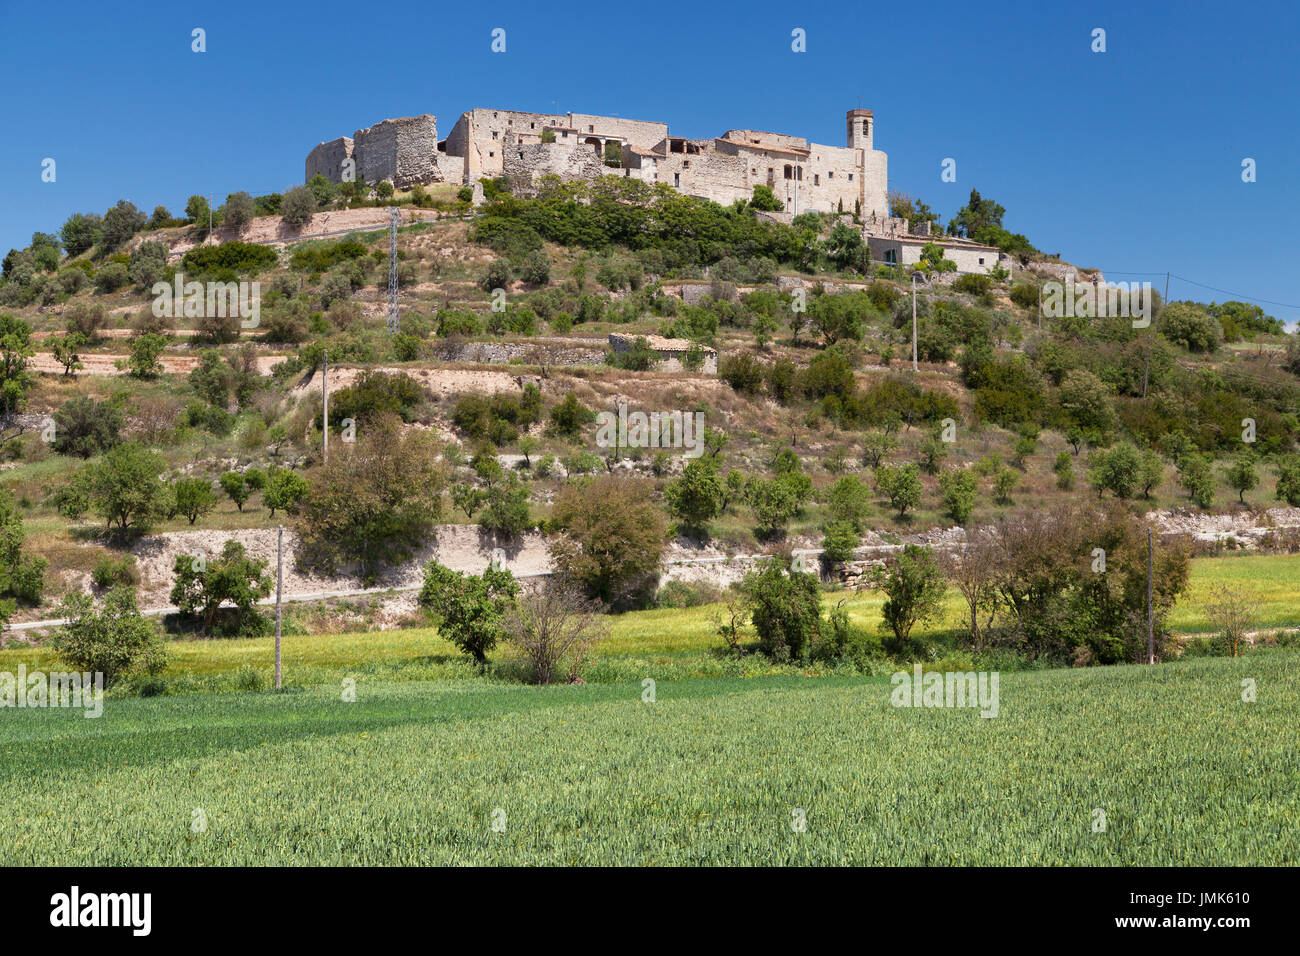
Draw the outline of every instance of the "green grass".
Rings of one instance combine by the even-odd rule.
[[[97,721],[59,710],[8,710],[0,721],[0,837],[9,865],[506,864],[1039,864],[1244,865],[1295,864],[1300,757],[1292,737],[1300,711],[1300,674],[1288,652],[1265,652],[1247,658],[1001,675],[999,717],[983,720],[975,711],[891,708],[887,678],[777,678],[660,682],[655,703],[643,703],[640,682],[547,688],[458,683],[358,684],[355,704],[326,686],[288,694],[203,695],[110,701]],[[1239,687],[1246,676],[1258,681],[1259,700],[1243,704]],[[1094,809],[1106,811],[1106,832],[1093,833]],[[794,810],[806,812],[806,833],[791,830]],[[198,809],[207,817],[204,833],[191,829]],[[504,833],[490,827],[497,809],[504,813]]]

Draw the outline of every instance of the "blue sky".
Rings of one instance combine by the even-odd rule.
[[[41,5],[0,0],[0,80],[5,91],[0,153],[0,251],[27,245],[34,230],[55,232],[73,211],[103,211],[119,198],[180,211],[190,193],[276,192],[302,181],[304,156],[315,144],[389,117],[433,112],[444,137],[462,111],[474,106],[612,114],[667,122],[675,134],[712,137],[732,127],[767,129],[843,145],[845,110],[861,105],[876,112],[876,146],[889,154],[890,185],[926,200],[947,220],[975,187],[1007,208],[1004,226],[1077,264],[1102,267],[1113,280],[1167,271],[1208,286],[1289,305],[1264,306],[1289,321],[1300,319],[1300,292],[1289,229],[1300,201],[1300,126],[1294,120],[1300,85],[1294,64],[1300,9],[1295,3],[927,3],[922,5],[742,3],[568,4],[314,3],[224,2]],[[1174,279],[1170,297],[1232,298]],[[1240,163],[1248,156],[1257,162],[1257,182],[1242,183]],[[194,27],[207,30],[207,53],[190,52]],[[941,162],[957,160],[957,183],[940,182]],[[494,27],[507,30],[504,55],[489,50]],[[806,30],[807,53],[791,52],[791,30]],[[40,181],[45,157],[57,160],[57,182]],[[1091,32],[1106,29],[1106,53],[1091,52]]]

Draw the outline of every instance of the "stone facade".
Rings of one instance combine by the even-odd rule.
[[[351,155],[368,183],[388,179],[401,189],[419,182],[449,182],[472,185],[482,178],[509,177],[518,184],[550,173],[565,179],[593,179],[602,175],[619,175],[652,183],[665,183],[682,192],[723,203],[752,198],[755,185],[769,185],[790,214],[807,211],[857,213],[863,217],[888,215],[886,196],[887,156],[873,147],[873,118],[870,110],[850,110],[846,117],[846,145],[834,146],[812,143],[798,136],[735,128],[714,139],[673,138],[666,123],[577,113],[555,114],[476,108],[462,114],[445,141],[438,143],[432,115],[387,121],[356,133],[351,143],[344,138],[319,145],[307,158],[308,178],[317,173],[339,182],[342,160]]]

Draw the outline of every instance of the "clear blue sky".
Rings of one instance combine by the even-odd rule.
[[[975,188],[1006,206],[1005,226],[1078,264],[1102,267],[1109,274],[1164,271],[1258,299],[1300,304],[1292,226],[1300,199],[1300,72],[1296,67],[1300,4],[1219,2],[826,4],[673,2],[620,4],[387,2],[383,4],[224,2],[44,5],[0,0],[0,80],[5,91],[0,169],[0,251],[27,245],[34,230],[55,232],[73,211],[103,211],[119,198],[180,212],[190,193],[276,192],[302,181],[304,156],[315,144],[388,117],[434,112],[444,137],[460,113],[474,106],[598,113],[664,121],[679,135],[712,136],[732,127],[769,129],[842,145],[845,110],[860,105],[876,112],[876,146],[889,154],[890,185],[924,199],[947,220]],[[1174,280],[1171,297],[1230,298]],[[943,158],[957,159],[957,183],[939,181]],[[207,31],[207,53],[191,53],[191,29]],[[1091,30],[1106,29],[1107,53],[1091,53]],[[494,27],[507,30],[507,52],[489,51]],[[807,53],[791,52],[791,30],[807,30]],[[57,160],[57,182],[40,181],[43,158]],[[1257,183],[1240,180],[1245,156],[1257,160]],[[1271,313],[1295,322],[1300,307],[1267,305]]]

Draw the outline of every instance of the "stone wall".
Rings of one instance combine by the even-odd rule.
[[[310,181],[315,175],[321,175],[331,182],[341,182],[344,161],[353,157],[354,141],[346,136],[319,144],[309,153],[306,160],[304,182]]]
[[[578,143],[555,143],[513,144],[505,147],[503,174],[510,182],[516,192],[527,193],[538,177],[554,174],[564,180],[593,180],[601,176],[621,172],[604,165],[602,157],[589,145]]]
[[[355,131],[353,150],[358,176],[371,184],[387,179],[401,190],[417,184],[446,181],[440,166],[435,116],[425,114],[420,116],[386,120],[374,126]]]

